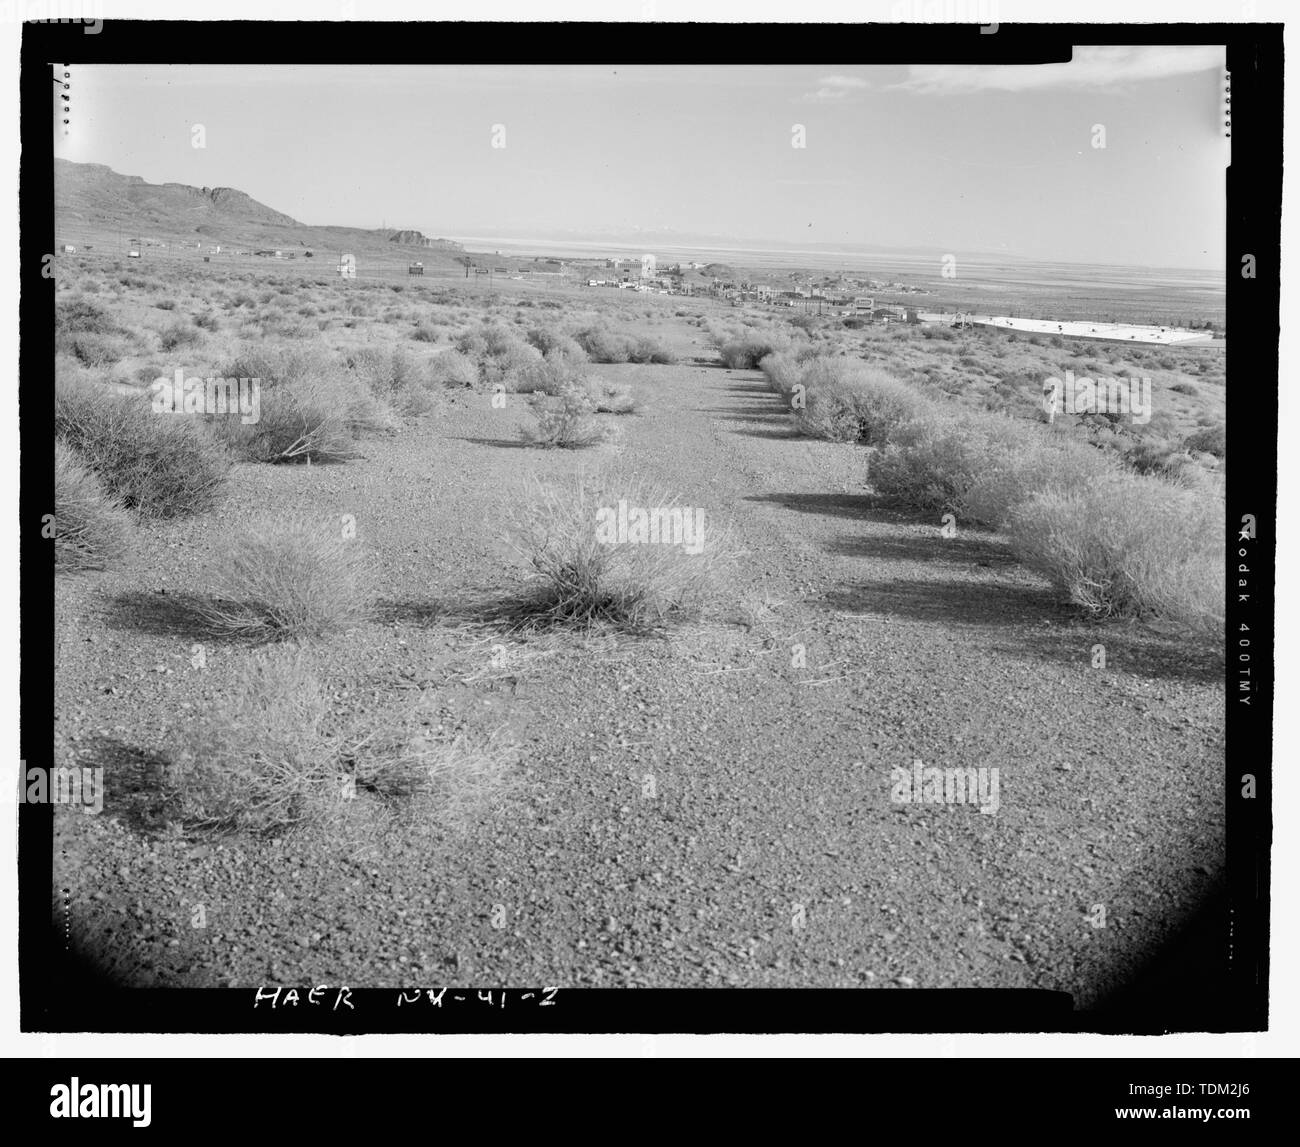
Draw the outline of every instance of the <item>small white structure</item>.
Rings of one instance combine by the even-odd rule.
[[[74,246],[65,244],[61,248],[61,253],[66,254],[71,254],[76,253],[76,247]]]
[[[356,263],[355,256],[351,254],[341,254],[338,267],[338,271],[340,278],[347,279],[356,279]]]
[[[641,270],[640,277],[644,280],[652,279],[656,277],[656,257],[652,254],[644,254],[641,258]]]

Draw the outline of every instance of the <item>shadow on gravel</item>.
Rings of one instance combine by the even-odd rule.
[[[931,563],[974,564],[989,566],[1016,565],[1014,557],[991,537],[966,532],[953,538],[943,538],[936,524],[931,535],[921,534],[878,536],[843,535],[825,546],[828,552],[841,557],[883,559]]]
[[[1099,644],[1105,647],[1106,671],[1118,674],[1215,685],[1223,682],[1224,664],[1221,650],[1205,644],[1150,632],[1135,623],[1113,622],[1090,622],[1067,609],[1067,623],[1050,629],[1026,632],[1018,636],[1014,644],[1005,646],[1003,651],[1022,656],[1026,654],[1070,667],[1091,664],[1093,646]]]
[[[991,625],[1020,625],[1046,620],[1063,622],[1070,614],[1055,598],[1050,588],[990,583],[973,583],[969,580],[930,580],[919,582],[909,579],[863,582],[833,590],[810,603],[844,613],[880,614],[956,624]]]
[[[737,428],[732,432],[741,435],[764,439],[785,441],[798,439],[802,437],[797,430],[787,428],[779,429],[749,429]],[[735,421],[755,421],[750,419]]]
[[[450,440],[465,442],[478,445],[517,449],[529,449],[529,444],[517,439],[494,439],[474,437],[457,437]]]
[[[101,734],[94,734],[84,742],[77,763],[79,767],[102,768],[104,801],[101,816],[117,816],[124,825],[136,833],[151,834],[161,832],[166,826],[163,786],[166,758],[150,751]]]
[[[776,493],[750,496],[746,500],[752,502],[770,503],[800,512],[861,520],[866,519],[877,513],[873,497],[869,495]],[[881,516],[878,520],[892,520]]]
[[[215,636],[208,630],[207,624],[199,611],[200,597],[191,593],[170,593],[159,591],[128,591],[110,598],[104,620],[111,628],[168,637],[187,638],[201,637],[206,641],[216,643],[235,643],[235,638]]]
[[[398,623],[418,625],[433,624],[445,618],[445,608],[439,603],[424,599],[418,600],[404,599],[379,601],[375,606],[373,619],[382,624],[393,624]]]

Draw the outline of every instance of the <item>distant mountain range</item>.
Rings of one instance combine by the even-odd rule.
[[[400,256],[394,247],[417,247],[433,255],[444,254],[449,262],[464,250],[460,244],[448,240],[427,238],[419,231],[316,226],[304,224],[257,201],[239,189],[198,187],[176,183],[150,184],[137,176],[123,175],[106,166],[56,159],[54,173],[56,223],[60,241],[113,231],[130,231],[133,235],[159,241],[200,240],[217,244],[352,251]]]

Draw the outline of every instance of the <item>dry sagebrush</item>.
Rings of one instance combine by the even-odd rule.
[[[1221,498],[1204,492],[1182,489],[1160,480],[1119,472],[1077,490],[1038,493],[1010,515],[1009,530],[1015,554],[1060,587],[1071,602],[1100,617],[1130,617],[1162,621],[1201,636],[1221,639],[1225,605],[1224,510]]]
[[[218,635],[256,640],[273,640],[314,635],[358,623],[368,615],[371,562],[358,539],[344,536],[340,523],[319,526],[300,522],[267,521],[230,535],[219,544],[219,553],[208,596],[196,606],[210,631]]]
[[[213,505],[228,474],[230,461],[226,452],[206,434],[198,418],[181,414],[155,413],[148,395],[119,396],[97,380],[68,373],[55,380],[55,433],[96,474],[108,493],[122,505],[147,517],[170,518],[199,513]]]
[[[475,735],[444,736],[432,727],[432,719],[417,707],[391,706],[333,735],[326,730],[324,691],[299,649],[251,658],[238,691],[171,731],[172,752],[165,785],[168,802],[186,828],[267,836],[309,826],[350,837],[349,827],[376,802],[387,817],[405,816],[423,823],[460,823],[501,795],[509,782],[511,752],[494,738]]]
[[[108,494],[100,480],[82,462],[74,450],[62,442],[55,442],[55,555],[57,567],[61,570],[102,568],[121,557],[126,551],[132,525],[131,517],[117,499]]]
[[[689,553],[683,544],[619,542],[610,545],[599,537],[600,511],[617,512],[620,501],[648,510],[686,509],[677,498],[634,481],[593,477],[562,485],[527,482],[510,523],[509,544],[531,570],[535,581],[516,611],[526,624],[560,624],[586,628],[604,623],[631,630],[653,629],[670,622],[699,616],[719,592],[720,572],[736,557],[732,538],[706,511],[699,534],[699,552]]]

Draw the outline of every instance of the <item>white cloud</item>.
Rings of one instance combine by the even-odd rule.
[[[816,90],[804,94],[802,98],[803,102],[838,102],[843,101],[869,87],[868,82],[862,78],[843,75],[830,75],[820,79]]]
[[[1198,46],[1081,46],[1074,49],[1072,60],[1066,63],[1037,65],[911,65],[908,78],[896,87],[924,94],[968,93],[982,91],[1024,91],[1075,88],[1087,89],[1113,87],[1140,81],[1194,73],[1214,68],[1223,69],[1225,62],[1225,48],[1220,45]]]

